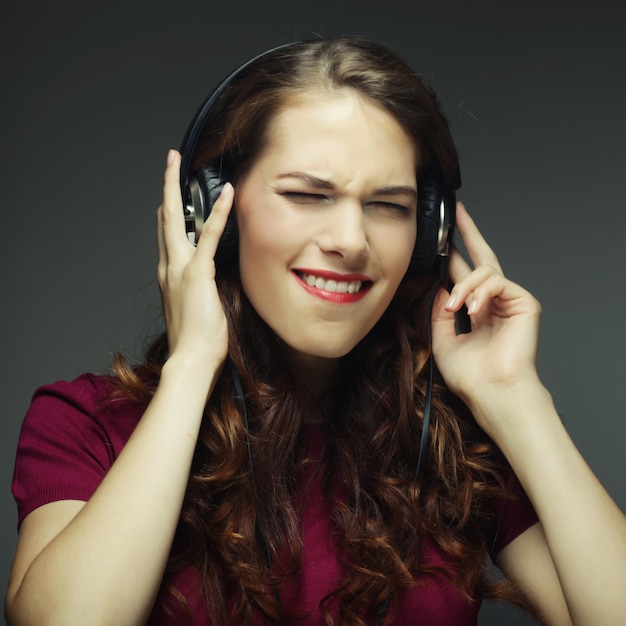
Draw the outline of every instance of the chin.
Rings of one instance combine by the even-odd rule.
[[[359,342],[358,341],[338,342],[332,339],[328,339],[324,341],[300,342],[296,344],[291,344],[283,341],[290,352],[297,354],[306,359],[313,359],[336,360],[345,356],[353,350]]]
[[[311,353],[310,352],[310,356],[314,358],[326,359],[331,360],[339,359],[347,355],[355,346],[351,346],[350,348],[342,349],[330,348],[326,350],[322,350],[318,349]]]

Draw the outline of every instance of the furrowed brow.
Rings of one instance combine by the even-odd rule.
[[[278,179],[293,178],[299,180],[312,187],[320,189],[335,190],[335,185],[330,181],[322,179],[302,171],[294,171],[278,175]],[[413,200],[417,200],[417,191],[413,186],[396,185],[394,186],[387,186],[374,190],[373,196],[395,196],[399,195],[408,196]]]
[[[388,187],[377,188],[373,193],[373,195],[378,196],[394,196],[399,195],[410,196],[412,199],[417,200],[417,193],[416,189],[410,186],[386,186]]]
[[[315,188],[332,190],[336,188],[332,182],[319,178],[305,172],[298,171],[281,174],[277,177],[280,179],[285,178],[294,178],[300,180],[310,186]]]

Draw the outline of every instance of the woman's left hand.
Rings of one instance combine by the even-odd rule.
[[[510,393],[529,385],[540,385],[536,370],[536,352],[541,307],[537,300],[527,291],[504,276],[498,260],[462,204],[457,203],[457,228],[465,243],[473,268],[463,258],[455,248],[450,256],[450,276],[455,285],[450,294],[444,288],[437,294],[432,317],[433,351],[437,365],[449,388],[463,399],[477,417],[494,411],[485,411],[485,407],[496,408],[500,402],[511,402],[517,395]],[[457,335],[455,330],[454,314],[466,304],[472,327],[470,333]],[[493,431],[494,424],[480,423],[487,432]]]
[[[507,576],[515,580],[520,591],[545,624],[626,624],[626,608],[623,591],[626,586],[626,519],[587,465],[569,436],[555,408],[550,394],[540,382],[535,365],[539,321],[541,309],[534,297],[521,287],[504,277],[499,262],[462,205],[457,204],[457,224],[475,270],[455,251],[450,258],[450,275],[455,284],[450,295],[442,288],[437,295],[432,317],[433,349],[436,362],[448,386],[466,402],[477,422],[502,450],[537,512],[540,523],[523,533],[500,553],[499,564]],[[464,303],[468,306],[472,327],[471,333],[455,336],[454,314]]]

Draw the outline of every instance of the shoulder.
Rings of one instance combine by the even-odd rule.
[[[48,502],[64,499],[87,500],[110,468],[134,430],[146,407],[119,395],[110,377],[91,374],[84,374],[71,381],[59,381],[40,387],[35,391],[22,425],[16,453],[12,490],[18,505],[19,521],[35,508]]]
[[[117,430],[121,436],[126,433],[130,435],[145,407],[116,393],[114,379],[108,376],[86,373],[70,381],[61,380],[40,387],[34,392],[31,404],[24,419],[22,435],[34,428],[56,432],[70,428],[76,428],[86,432],[92,432],[96,429],[114,435]]]
[[[111,394],[114,389],[112,377],[90,373],[85,373],[70,381],[60,380],[53,383],[43,385],[36,389],[33,395],[32,405],[56,399],[78,409],[89,412],[93,410],[97,402]]]

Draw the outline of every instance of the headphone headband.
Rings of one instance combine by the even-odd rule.
[[[204,101],[196,112],[186,132],[180,148],[181,155],[180,184],[184,195],[189,185],[189,179],[192,160],[201,134],[207,119],[221,94],[225,91],[234,79],[256,61],[276,51],[293,46],[300,42],[292,42],[274,47],[259,54],[246,61],[224,78],[214,89]]]

